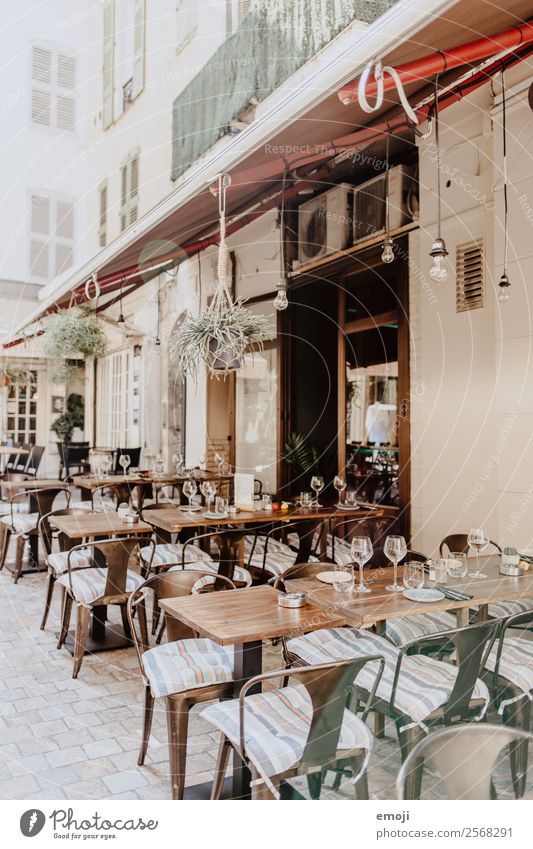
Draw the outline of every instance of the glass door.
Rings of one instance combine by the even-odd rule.
[[[277,347],[275,342],[268,342],[260,352],[245,355],[245,366],[236,372],[236,433],[235,448],[236,471],[251,474],[261,481],[265,492],[274,493],[277,488],[278,429],[277,402],[278,371],[277,366]]]
[[[16,443],[28,443],[35,444],[37,433],[37,402],[38,398],[37,387],[37,371],[29,370],[20,372],[10,379],[7,394],[6,417],[6,439]]]

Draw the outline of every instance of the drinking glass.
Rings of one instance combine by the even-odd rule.
[[[448,560],[441,558],[437,559],[432,559],[429,564],[429,577],[430,581],[436,584],[446,583],[448,568]]]
[[[393,564],[393,584],[386,587],[387,591],[395,592],[402,591],[402,587],[397,583],[397,570],[399,561],[403,559],[407,552],[406,542],[404,536],[392,535],[386,538],[384,549],[384,554]]]
[[[224,460],[223,460],[219,468],[219,472],[221,476],[228,476],[231,472],[231,465]]]
[[[452,578],[462,578],[466,576],[467,572],[466,556],[464,552],[450,552],[447,562],[448,575]]]
[[[348,490],[346,493],[345,500],[345,504],[351,506],[356,507],[357,505],[356,491],[354,490]]]
[[[310,506],[311,502],[311,494],[307,491],[302,491],[300,494],[300,503],[302,507],[306,507]]]
[[[480,572],[480,553],[488,546],[489,541],[482,528],[471,528],[468,533],[467,541],[470,547],[476,551],[477,565],[476,572],[471,576],[475,578],[483,578],[487,577],[485,574]]]
[[[227,513],[228,506],[228,502],[226,498],[219,496],[215,498],[215,512],[224,517]]]
[[[206,512],[210,513],[210,508],[211,502],[213,498],[216,494],[217,489],[214,481],[206,480],[201,483],[200,490],[206,501]]]
[[[351,593],[353,589],[354,581],[353,567],[342,564],[334,564],[333,569],[334,573],[333,580],[333,588],[336,592],[343,593]]]
[[[315,493],[314,506],[317,507],[323,506],[319,502],[318,498],[320,493],[324,487],[324,478],[320,475],[314,475],[311,479],[310,485]]]
[[[410,589],[418,589],[424,586],[424,568],[422,563],[415,561],[410,561],[404,564],[403,573],[403,583],[405,588]]]
[[[355,588],[355,592],[362,593],[366,593],[371,592],[370,588],[363,582],[363,566],[371,559],[373,552],[373,546],[369,536],[359,536],[353,538],[351,544],[351,555],[353,559],[359,566],[359,583]]]
[[[130,458],[129,454],[121,454],[119,458],[119,465],[123,468],[123,472],[126,476],[128,473],[128,468],[131,462],[131,458]]]
[[[272,509],[272,496],[269,494],[263,494],[262,497],[262,509],[265,511],[271,511]]]
[[[180,454],[174,454],[172,458],[172,462],[174,466],[175,470],[177,476],[181,476],[183,469],[183,456],[180,452]]]
[[[342,506],[341,499],[341,493],[345,491],[347,484],[345,480],[342,476],[338,475],[334,478],[333,484],[338,493],[338,499],[337,506]]]
[[[194,480],[189,478],[183,484],[183,494],[187,497],[189,504],[189,508],[187,512],[189,515],[193,515],[192,506],[192,499],[197,492],[197,485]]]

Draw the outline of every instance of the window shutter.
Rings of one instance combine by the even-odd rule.
[[[99,194],[99,246],[104,248],[107,243],[107,184],[105,184],[100,187]]]
[[[30,241],[30,274],[32,278],[37,278],[41,280],[48,280],[49,272],[49,247],[46,241],[39,240],[32,238]]]
[[[250,10],[252,4],[252,0],[238,0],[238,17],[240,21],[245,14]]]
[[[59,96],[57,100],[57,127],[60,129],[70,130],[74,129],[75,117],[75,102],[73,98]]]
[[[51,75],[52,53],[49,49],[37,46],[33,46],[32,51],[32,81],[39,82],[50,86],[51,80]]]
[[[38,234],[48,236],[50,228],[50,205],[49,198],[41,195],[32,195],[31,200],[31,230],[32,234]]]
[[[134,0],[134,49],[132,82],[132,98],[137,97],[144,87],[144,55],[145,33],[145,0]]]
[[[130,167],[130,198],[136,198],[138,194],[138,187],[139,165],[139,159],[137,155],[136,157],[131,160]]]
[[[103,11],[103,101],[102,112],[103,128],[105,129],[110,126],[113,120],[114,76],[114,0],[105,0]]]
[[[35,88],[32,90],[31,101],[31,122],[49,126],[51,122],[50,99],[50,92],[40,90]]]
[[[55,275],[57,276],[73,265],[73,254],[71,245],[56,245],[55,266]]]
[[[61,54],[58,54],[57,63],[57,82],[59,87],[71,90],[75,88],[76,72],[76,62],[74,57]]]
[[[57,205],[57,223],[56,234],[59,238],[73,240],[74,236],[74,207],[72,203],[66,201],[58,200]]]
[[[127,204],[128,194],[128,165],[121,166],[121,205],[124,206]]]
[[[457,246],[456,251],[456,311],[461,312],[484,307],[484,238],[480,237],[474,240]]]

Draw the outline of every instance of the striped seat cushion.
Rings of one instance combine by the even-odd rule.
[[[294,564],[296,557],[296,553],[291,550],[287,553],[277,550],[271,549],[269,544],[268,549],[266,562],[264,567],[267,574],[277,577],[282,574]],[[264,551],[255,553],[247,560],[247,566],[255,569],[259,571],[263,571]]]
[[[107,568],[94,567],[63,575],[56,582],[70,591],[72,581],[72,590],[75,600],[83,606],[90,606],[102,598],[106,588]],[[131,570],[127,570],[125,596],[133,592],[143,583],[142,577]],[[116,595],[120,594],[118,589]]]
[[[499,676],[512,684],[522,694],[527,694],[531,699],[533,694],[533,641],[514,637],[505,637],[499,668]],[[492,672],[495,668],[498,647],[496,643],[493,647],[487,660],[485,668]],[[502,713],[506,705],[517,699],[513,698],[503,701],[500,705],[498,712]]]
[[[23,502],[15,502],[12,504],[9,502],[0,502],[0,516],[11,516],[11,508],[13,508],[13,513],[27,513],[29,509],[28,504]]]
[[[245,555],[249,556],[253,552],[255,554],[259,553],[263,554],[267,538],[258,534],[257,538],[250,534],[245,536],[243,539]],[[280,551],[286,553],[290,553],[294,554],[294,550],[290,548],[291,547],[280,540],[270,537],[268,540],[268,551]],[[298,544],[297,536],[296,539],[296,548]]]
[[[488,609],[489,618],[504,618],[513,615],[531,610],[533,610],[533,597],[523,597],[495,603],[489,604]]]
[[[47,564],[54,575],[62,575],[68,571],[68,552],[59,552],[48,555],[47,560]],[[90,549],[80,549],[72,554],[71,559],[71,568],[75,569],[80,568],[85,568],[91,565],[91,559],[92,553]]]
[[[309,665],[327,663],[336,660],[379,654],[385,657],[385,668],[377,690],[377,698],[390,703],[394,676],[399,653],[399,649],[381,636],[349,628],[329,628],[316,631],[305,636],[289,640],[287,645],[290,652],[296,655]],[[423,655],[412,655],[403,658],[394,704],[395,710],[419,725],[434,711],[446,704],[451,694],[457,674],[457,667]],[[367,690],[371,690],[377,670],[377,665],[367,664],[356,678],[357,685]],[[481,700],[484,704],[481,708],[481,717],[489,701],[489,693],[485,684],[478,678],[472,697],[473,701]]]
[[[13,521],[11,521],[11,515],[3,516],[0,521],[5,524],[19,534],[26,534],[37,528],[38,522],[40,517],[38,513],[16,513],[13,517]]]
[[[219,645],[208,639],[186,639],[159,645],[145,652],[142,656],[143,669],[150,685],[151,692],[154,697],[162,697],[189,689],[220,683],[229,682],[233,679],[233,648]]]
[[[351,544],[345,540],[340,538],[335,538],[334,551],[334,559],[333,556],[333,548],[330,542],[331,538],[328,535],[328,552],[330,552],[335,563],[343,565],[349,565],[353,563],[353,557],[351,553]]]
[[[164,543],[156,545],[152,563],[152,567],[158,568],[171,563],[181,563],[183,552],[183,543]],[[204,563],[208,562],[212,562],[212,557],[198,546],[191,544],[186,547],[186,562],[192,564],[200,561]],[[146,546],[140,549],[141,559],[149,565],[152,554],[152,546]]]
[[[243,567],[236,566],[231,580],[237,583],[246,585],[247,587],[252,585],[252,577],[249,571]],[[213,572],[215,575],[218,571],[219,567],[218,561],[201,561],[203,562],[186,564],[185,569],[192,569],[196,568],[200,570]],[[214,579],[206,577],[199,580],[198,584],[195,585],[196,589],[214,583]],[[169,571],[179,571],[182,569],[181,565],[177,565],[170,568]]]
[[[308,692],[302,684],[245,697],[245,743],[247,754],[261,775],[270,777],[279,775],[296,766],[302,757],[310,729],[312,716],[312,703]],[[351,712],[345,711],[338,747],[339,758],[345,752],[363,749],[369,753],[372,746],[372,735],[366,725]],[[211,704],[201,715],[226,735],[235,746],[239,741],[239,703],[235,700]]]
[[[402,646],[416,639],[438,633],[442,631],[452,630],[457,627],[457,619],[454,614],[443,611],[429,614],[421,614],[395,619],[387,620],[386,627],[386,636],[397,646]]]

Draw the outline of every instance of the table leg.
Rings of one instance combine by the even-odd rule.
[[[235,677],[234,694],[237,699],[244,683],[256,675],[261,674],[262,670],[262,641],[256,641],[241,645],[236,645],[234,651],[234,673]],[[249,770],[235,752],[233,763],[233,791],[232,795],[234,799],[249,799],[251,795],[250,785],[251,775]],[[260,687],[252,689],[249,693],[258,692]]]
[[[468,607],[464,607],[457,610],[457,626],[461,628],[462,627],[466,627],[469,623],[469,612],[470,612]]]

